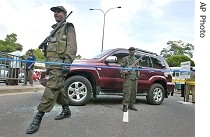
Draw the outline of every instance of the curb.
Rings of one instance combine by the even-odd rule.
[[[17,85],[19,86],[1,86],[0,89],[0,94],[10,93],[25,92],[33,92],[42,91],[46,88],[45,87],[41,85],[27,86],[21,86]]]

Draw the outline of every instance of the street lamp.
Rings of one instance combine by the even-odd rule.
[[[103,29],[102,42],[102,46],[101,53],[103,51],[103,47],[104,39],[104,35],[105,21],[105,17],[108,11],[110,11],[112,9],[121,8],[121,6],[116,7],[108,9],[105,13],[103,10],[99,9],[88,9],[91,10],[99,10],[103,12],[104,16]]]

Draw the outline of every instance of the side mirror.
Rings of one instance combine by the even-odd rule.
[[[117,57],[115,56],[110,56],[105,59],[105,63],[116,63],[117,61]]]
[[[165,69],[167,67],[164,65],[162,65],[162,69]]]

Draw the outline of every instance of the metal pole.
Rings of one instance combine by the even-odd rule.
[[[103,51],[103,47],[104,39],[104,35],[105,23],[105,15],[107,14],[104,14],[104,16],[103,29],[102,40],[102,44],[101,53]]]
[[[119,8],[121,8],[121,6],[116,7],[108,9],[105,13],[103,10],[99,9],[88,9],[91,10],[98,10],[102,11],[102,12],[104,16],[103,21],[104,19],[103,23],[103,27],[102,40],[102,44],[101,53],[103,51],[104,37],[105,23],[105,19],[106,13],[112,9]]]

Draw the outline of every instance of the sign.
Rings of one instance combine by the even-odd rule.
[[[186,61],[188,62],[181,62],[180,67],[180,78],[185,79],[189,79],[190,77],[190,68],[191,64],[190,66],[190,61]]]

